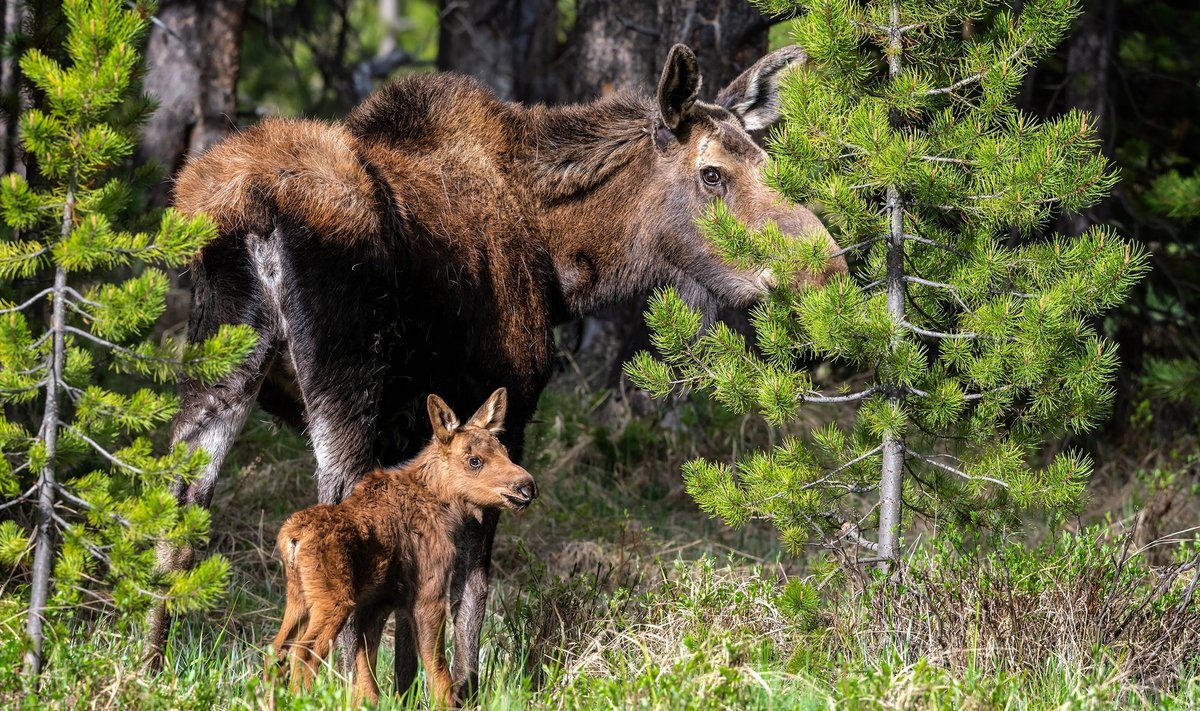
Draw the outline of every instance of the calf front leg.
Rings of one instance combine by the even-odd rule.
[[[457,543],[457,556],[451,583],[451,607],[454,623],[454,648],[453,671],[456,698],[463,699],[474,697],[478,688],[480,640],[489,589],[490,564],[495,532],[499,518],[499,510],[485,510],[479,520],[470,517],[460,533]]]

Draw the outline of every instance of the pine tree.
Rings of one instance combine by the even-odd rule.
[[[821,288],[790,286],[787,278],[753,311],[757,351],[724,325],[701,331],[702,319],[669,290],[655,296],[647,315],[661,360],[642,352],[627,368],[638,384],[660,396],[678,386],[702,389],[738,413],[756,409],[772,424],[785,425],[807,406],[855,407],[852,425],[830,424],[729,464],[697,460],[684,465],[685,485],[702,507],[735,526],[753,518],[770,520],[793,551],[814,540],[854,564],[871,562],[895,572],[902,552],[902,519],[918,511],[983,525],[1024,507],[1068,507],[1080,497],[1092,463],[1077,451],[1060,454],[1044,467],[1031,465],[1048,436],[1085,430],[1102,421],[1113,400],[1114,348],[1096,329],[1097,315],[1121,302],[1148,267],[1145,251],[1102,226],[1075,238],[1044,234],[1056,213],[1089,207],[1107,193],[1116,178],[1099,152],[1089,117],[1076,111],[1042,122],[1012,105],[1029,67],[1061,41],[1078,12],[1075,0],[1026,0],[1017,14],[996,0],[765,2],[769,12],[803,12],[792,24],[793,37],[809,53],[809,65],[783,82],[783,120],[769,138],[767,182],[793,201],[817,205],[854,260],[851,276],[836,276]],[[768,266],[779,276],[821,270],[828,256],[820,238],[786,238],[773,226],[750,231],[718,203],[707,216],[707,232],[732,264]],[[822,358],[871,375],[863,389],[821,393],[799,362]]]
[[[140,378],[164,384],[183,374],[210,380],[227,374],[252,349],[256,335],[246,327],[228,328],[202,343],[154,342],[141,337],[164,311],[168,276],[148,264],[183,265],[215,234],[213,224],[168,210],[151,232],[126,232],[114,223],[136,201],[133,189],[114,175],[132,151],[146,102],[132,93],[139,68],[138,48],[154,8],[142,2],[129,9],[123,0],[68,0],[63,8],[68,28],[65,65],[34,49],[23,55],[19,67],[36,92],[38,106],[19,117],[20,138],[39,174],[29,182],[14,173],[0,179],[0,207],[6,227],[0,239],[0,270],[5,296],[24,295],[0,301],[0,466],[0,493],[11,518],[0,523],[0,561],[21,571],[29,598],[25,673],[34,680],[40,671],[46,619],[81,603],[89,585],[106,580],[108,600],[119,609],[140,609],[159,599],[179,611],[209,606],[223,590],[228,563],[213,556],[190,571],[166,576],[154,569],[154,546],[196,544],[207,536],[208,516],[202,508],[178,506],[168,487],[177,476],[194,477],[202,470],[208,455],[179,446],[164,455],[155,455],[148,435],[171,418],[177,406],[175,395],[136,385]],[[41,413],[32,421],[19,415],[30,410]]]

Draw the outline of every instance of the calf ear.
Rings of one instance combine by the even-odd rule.
[[[499,433],[503,428],[507,407],[507,392],[505,388],[498,388],[469,420],[467,426],[475,427],[489,430],[494,433]]]
[[[779,101],[779,80],[787,70],[806,63],[808,55],[798,46],[793,45],[775,51],[765,56],[734,80],[717,95],[716,103],[740,116],[747,131],[761,130],[768,127],[780,118],[781,112]]]
[[[662,121],[665,127],[674,133],[696,101],[698,96],[702,81],[698,62],[692,50],[683,44],[676,44],[670,50],[659,81],[657,93],[657,100]]]
[[[452,438],[454,433],[459,426],[458,418],[445,401],[435,394],[430,394],[427,399],[427,406],[429,415],[433,428],[434,437],[443,444],[448,444]]]

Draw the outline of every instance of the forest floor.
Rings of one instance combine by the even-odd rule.
[[[1174,626],[1200,620],[1200,602],[1193,602],[1187,620],[1157,618],[1120,629],[1070,607],[1099,587],[1117,612],[1170,603],[1145,593],[1165,570],[1144,565],[1134,587],[1114,587],[1106,567],[1121,566],[1121,541],[1139,504],[1169,495],[1168,511],[1153,522],[1165,533],[1195,525],[1197,497],[1180,482],[1196,482],[1195,458],[1186,452],[1113,464],[1129,472],[1104,471],[1087,514],[1059,526],[1073,532],[1094,521],[1077,543],[1047,551],[1036,544],[1053,539],[1045,525],[1031,521],[1019,556],[1005,558],[1001,578],[978,572],[998,569],[994,557],[957,572],[942,554],[913,554],[910,570],[925,592],[888,602],[894,635],[882,633],[852,581],[828,566],[787,557],[769,526],[753,524],[734,531],[701,512],[682,489],[679,464],[698,454],[722,458],[774,436],[758,418],[736,418],[704,403],[676,403],[670,427],[634,416],[570,369],[548,390],[528,438],[528,462],[543,494],[528,511],[503,517],[496,542],[493,586],[484,638],[481,706],[491,709],[1111,708],[1200,708],[1200,657],[1193,636],[1148,656],[1155,632],[1180,637]],[[280,622],[284,576],[273,551],[274,536],[286,515],[313,502],[313,463],[303,439],[257,412],[225,467],[213,508],[211,549],[231,559],[233,572],[228,603],[212,614],[188,617],[176,623],[164,674],[144,673],[138,628],[100,623],[64,630],[72,642],[55,645],[43,694],[46,704],[95,708],[350,708],[348,689],[329,668],[310,692],[296,696],[262,681],[265,652]],[[1014,575],[1037,583],[1008,589],[1007,611],[970,591],[994,590]],[[819,605],[788,598],[790,580],[804,580],[820,593]],[[380,688],[391,689],[391,643],[386,641],[380,658]],[[380,708],[422,708],[422,693],[382,701]],[[1173,590],[1196,578],[1195,568],[1178,573]]]

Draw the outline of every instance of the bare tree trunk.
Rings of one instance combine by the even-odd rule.
[[[377,8],[379,23],[384,27],[384,34],[377,53],[380,56],[386,55],[397,48],[396,35],[400,28],[400,19],[402,15],[400,0],[378,0]]]
[[[1101,152],[1111,157],[1113,145],[1110,114],[1109,79],[1115,48],[1115,27],[1118,5],[1116,0],[1090,0],[1084,3],[1084,13],[1069,42],[1067,58],[1065,99],[1067,107],[1080,109],[1091,115],[1095,122],[1097,134],[1101,140]],[[1078,235],[1094,224],[1102,223],[1110,214],[1108,199],[1078,214],[1063,216],[1058,229],[1072,235]]]
[[[881,566],[891,574],[897,573],[903,545],[901,527],[904,462],[904,442],[899,436],[891,435],[884,439],[881,472],[879,526],[878,541]],[[898,327],[905,319],[904,252],[904,211],[903,200],[897,186],[891,184],[887,189],[887,211],[889,218],[889,233],[887,237],[886,274],[887,312]],[[902,70],[902,57],[899,6],[898,0],[892,0],[889,33],[889,75],[894,82]],[[891,382],[883,387],[889,398],[898,399],[902,397],[900,388]]]
[[[560,98],[558,84],[551,67],[557,55],[558,0],[440,0],[441,18],[437,65],[440,70],[460,72],[474,76],[485,82],[502,98],[527,102],[549,102]]]
[[[6,51],[0,59],[0,98],[3,102],[2,117],[0,124],[0,148],[3,152],[3,165],[0,166],[5,174],[16,171],[24,175],[23,163],[20,159],[20,146],[17,134],[17,121],[23,106],[23,101],[18,80],[17,59]],[[25,3],[21,0],[7,0],[4,4],[4,40],[8,43],[22,31],[25,18]]]
[[[144,128],[136,157],[140,162],[151,158],[163,166],[169,177],[175,173],[186,156],[199,154],[228,134],[235,127],[237,78],[239,71],[242,34],[248,0],[164,0],[160,5],[156,23],[152,28],[146,52],[148,70],[144,83],[145,91],[159,101],[159,106]],[[151,190],[151,204],[165,205],[169,196],[169,181],[163,181]]]
[[[57,496],[57,436],[60,424],[59,406],[60,402],[59,386],[64,366],[65,346],[64,340],[66,288],[67,271],[63,268],[57,267],[52,297],[51,346],[48,365],[43,419],[39,435],[44,444],[45,463],[42,468],[38,485],[38,520],[35,535],[35,548],[30,599],[26,628],[31,644],[24,657],[24,669],[31,695],[36,694],[37,680],[41,670],[45,615],[56,546],[56,525],[54,519]],[[66,193],[62,224],[62,235],[65,240],[74,226],[75,180],[73,175]]]
[[[652,3],[633,0],[581,0],[570,48],[578,55],[569,64],[573,67],[570,99],[582,100],[623,88],[653,88],[670,48],[677,43],[687,44],[697,55],[704,77],[703,95],[709,99],[767,52],[770,21],[745,0],[658,0]]]

